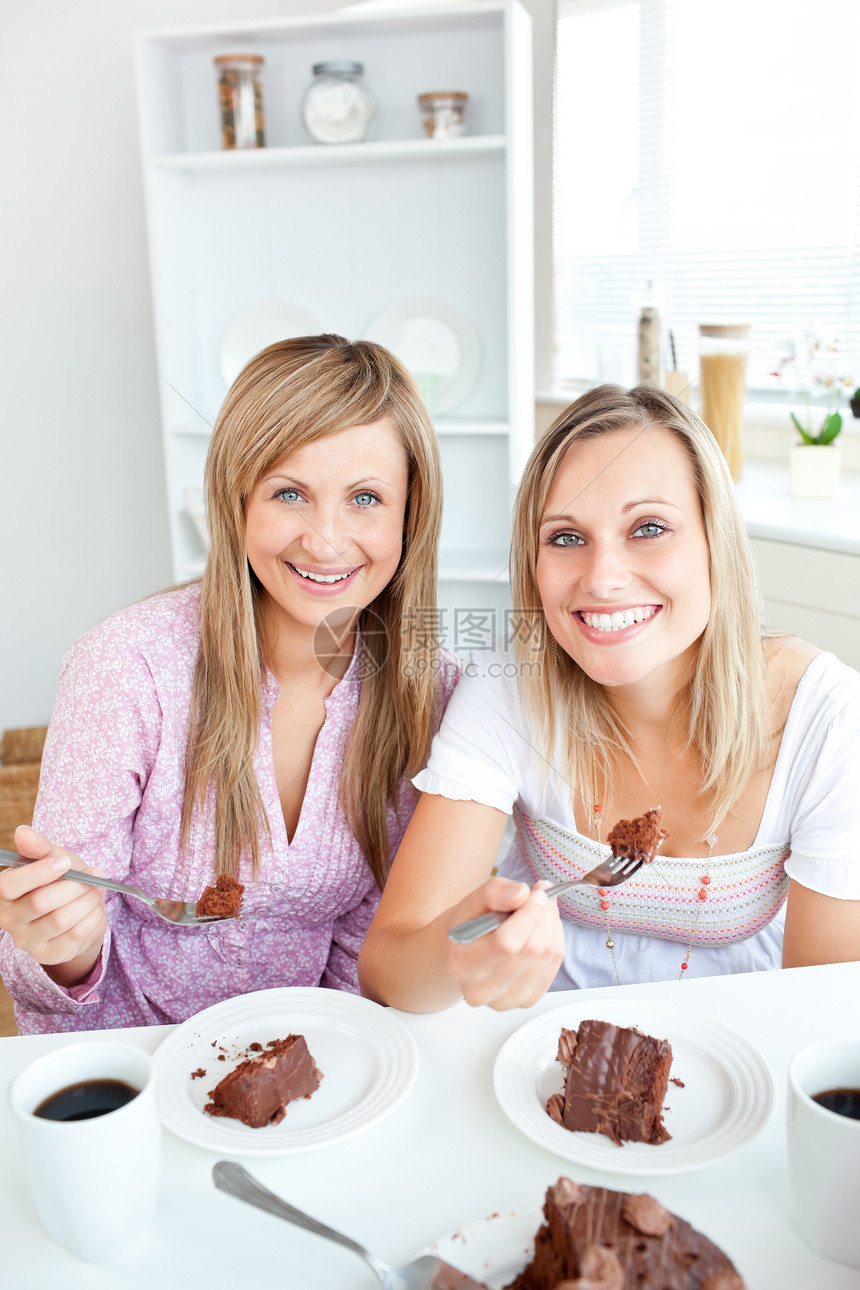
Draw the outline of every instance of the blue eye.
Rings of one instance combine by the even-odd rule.
[[[645,538],[655,538],[660,536],[667,531],[667,526],[656,520],[654,521],[643,521],[634,532]]]
[[[366,491],[357,494],[354,500],[357,505],[362,508],[368,508],[380,500],[374,492]]]
[[[560,547],[575,547],[583,544],[583,540],[576,534],[568,532],[559,532],[550,535],[547,541],[549,545]]]
[[[299,501],[299,495],[297,490],[293,488],[284,488],[279,490],[275,493],[275,497],[287,502]]]

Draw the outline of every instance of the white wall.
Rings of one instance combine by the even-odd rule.
[[[0,498],[0,602],[3,608],[0,650],[0,729],[45,723],[51,714],[61,657],[76,637],[113,610],[169,584],[171,578],[133,70],[133,30],[333,10],[337,0],[21,0],[0,3],[0,47],[4,51],[2,152],[4,188],[0,211]],[[534,17],[536,46],[537,322],[539,386],[549,384],[551,243],[550,226],[552,40],[554,0],[525,0]]]

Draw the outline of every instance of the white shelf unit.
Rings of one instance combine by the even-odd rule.
[[[218,364],[221,338],[236,313],[257,302],[283,300],[318,318],[320,329],[359,339],[379,312],[398,302],[430,297],[458,310],[477,331],[482,356],[476,381],[457,407],[436,420],[445,476],[445,511],[440,562],[440,602],[448,640],[457,646],[457,616],[492,612],[498,620],[509,605],[507,561],[512,493],[534,440],[531,21],[517,0],[484,0],[473,4],[362,12],[140,32],[135,40],[139,114],[174,573],[178,580],[199,574],[206,550],[189,508],[189,491],[200,488],[209,434],[227,389]],[[380,106],[373,133],[364,144],[318,146],[304,133],[299,106],[314,63],[334,57],[360,60]],[[267,146],[261,150],[221,151],[214,56],[241,51],[262,54]],[[423,137],[416,94],[447,87],[468,91],[468,135],[444,141]]]

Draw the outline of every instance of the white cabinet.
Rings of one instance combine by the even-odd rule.
[[[500,616],[509,602],[507,559],[511,496],[534,439],[532,165],[530,20],[516,0],[486,0],[472,5],[362,12],[138,33],[136,53],[140,123],[172,545],[176,579],[192,577],[202,569],[205,545],[193,517],[193,490],[200,487],[208,437],[227,387],[219,359],[222,340],[233,319],[249,306],[277,301],[316,321],[319,329],[361,338],[382,311],[415,309],[417,301],[438,301],[477,336],[480,357],[473,381],[455,406],[436,418],[445,475],[445,513],[440,564],[440,598],[449,640],[455,643],[455,610]],[[299,106],[315,63],[335,58],[359,60],[380,106],[373,133],[364,143],[315,145],[304,131]],[[267,147],[246,151],[221,151],[214,56],[238,52],[262,54]],[[444,140],[424,138],[416,94],[443,88],[468,92],[468,135]]]
[[[860,670],[860,555],[768,540],[753,538],[751,542],[758,568],[767,626],[773,630],[793,634],[837,655],[844,662]]]

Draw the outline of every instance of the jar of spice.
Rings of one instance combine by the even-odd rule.
[[[314,142],[328,144],[350,143],[364,140],[377,110],[375,98],[363,81],[364,70],[363,63],[346,60],[331,60],[313,65],[313,78],[304,95],[301,107],[303,123]]]
[[[422,117],[422,123],[425,136],[433,138],[448,138],[466,135],[465,112],[468,96],[464,91],[437,91],[418,94],[418,101]]]
[[[700,325],[700,387],[701,403],[700,416],[716,439],[728,463],[733,479],[738,480],[741,476],[743,461],[741,439],[746,382],[750,326],[739,325]]]
[[[218,75],[218,87],[223,149],[241,149],[265,146],[265,133],[261,73],[264,60],[258,55],[243,54],[218,56],[214,60]]]

